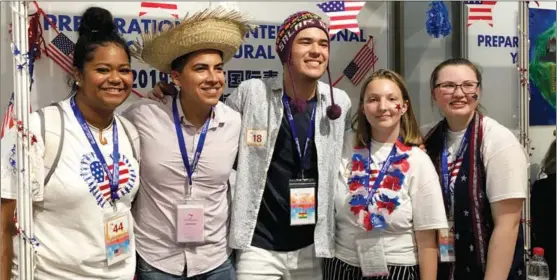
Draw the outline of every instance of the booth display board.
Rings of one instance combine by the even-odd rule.
[[[48,49],[53,49],[54,58],[44,56],[35,62],[34,83],[30,102],[34,110],[67,97],[71,90],[67,83],[71,68],[71,55],[64,54],[69,46],[77,42],[80,17],[87,7],[98,6],[111,10],[118,29],[128,42],[136,41],[142,33],[161,29],[165,24],[178,21],[188,13],[218,5],[238,10],[248,15],[258,28],[246,34],[246,40],[231,61],[225,65],[226,88],[224,98],[228,95],[245,79],[275,76],[282,71],[282,66],[275,50],[275,39],[280,25],[287,16],[298,11],[306,10],[321,15],[326,22],[330,21],[324,10],[317,5],[321,2],[291,2],[287,4],[276,2],[164,2],[165,5],[150,5],[155,2],[72,2],[70,6],[65,2],[38,1],[39,6],[45,11],[47,17],[41,17],[44,38]],[[375,68],[388,67],[392,52],[389,43],[390,34],[388,28],[390,3],[385,2],[365,2],[356,17],[360,32],[341,30],[332,37],[330,60],[331,82],[339,81],[335,86],[344,89],[350,96],[353,102],[357,102],[359,87],[350,81],[343,72],[373,35],[374,52],[377,57],[374,63]],[[168,80],[168,75],[133,59],[132,64],[134,78],[133,93],[121,108],[145,95],[159,80]],[[1,21],[2,35],[0,48],[2,61],[11,61],[8,31],[9,9],[4,8]],[[2,63],[2,92],[1,97],[3,113],[12,91],[12,65]],[[30,14],[37,8],[30,4]],[[321,79],[327,83],[327,74]],[[366,77],[372,71],[366,71]]]
[[[530,91],[531,95],[530,106],[530,125],[534,126],[551,125],[555,126],[556,122],[556,113],[555,109],[556,99],[556,58],[555,53],[556,43],[555,39],[556,31],[556,9],[529,8],[529,36],[530,43],[529,54],[530,62],[529,66],[530,80]]]
[[[487,114],[518,134],[519,112],[519,88],[520,72],[528,69],[519,69],[517,64],[519,43],[518,14],[519,2],[495,1],[469,1],[464,5],[467,10],[467,18],[465,26],[467,30],[467,57],[476,64],[480,66],[483,76],[481,103]],[[531,89],[530,112],[530,130],[529,134],[530,146],[531,176],[533,180],[537,177],[541,161],[554,137],[553,132],[555,128],[555,88],[553,83],[553,96],[547,89],[542,93]],[[544,62],[548,69],[553,69],[553,81],[555,81],[555,16],[556,2],[530,1],[529,5],[531,24],[533,14],[543,14],[547,21],[548,13],[553,15],[553,29],[547,27],[548,22],[533,28],[530,24],[530,46],[543,43],[536,38],[546,40],[544,52],[553,57],[553,62]],[[530,63],[530,86],[536,87],[536,80],[540,80]],[[533,62],[535,53],[531,53],[529,61]],[[553,103],[547,101],[545,97],[552,98]],[[473,9],[478,7],[484,7],[488,9]],[[543,89],[552,85],[542,85]],[[539,28],[544,30],[539,33]]]

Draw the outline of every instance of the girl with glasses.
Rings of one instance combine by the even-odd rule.
[[[449,231],[439,230],[441,259],[438,279],[466,280],[471,279],[525,279],[523,237],[520,222],[523,202],[526,197],[527,181],[527,158],[523,148],[511,131],[478,111],[482,80],[481,74],[474,64],[464,58],[454,58],[443,62],[434,69],[430,81],[432,98],[445,116],[426,136],[426,149],[438,172],[443,193],[444,203],[449,223]]]

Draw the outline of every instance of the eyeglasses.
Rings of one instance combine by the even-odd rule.
[[[451,83],[449,82],[437,84],[435,87],[440,89],[440,92],[443,94],[450,95],[454,94],[457,88],[460,87],[463,93],[466,94],[472,94],[476,93],[478,88],[480,84],[479,82],[467,81],[465,83],[459,84]]]

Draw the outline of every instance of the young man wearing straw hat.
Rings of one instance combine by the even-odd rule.
[[[339,168],[344,133],[350,122],[350,99],[344,91],[334,88],[329,84],[318,81],[328,68],[330,43],[326,24],[315,14],[308,12],[299,12],[288,17],[279,30],[276,42],[276,49],[283,65],[284,76],[267,79],[253,79],[245,81],[226,99],[226,104],[242,114],[242,125],[237,163],[237,171],[231,223],[230,246],[237,249],[237,280],[304,280],[321,279],[321,257],[334,257],[334,215],[333,192]],[[158,85],[148,98],[163,99],[163,93],[172,94],[172,90],[163,85]]]
[[[237,279],[230,258],[231,250],[227,241],[230,199],[228,181],[237,152],[241,121],[240,114],[219,101],[224,89],[223,64],[232,58],[250,27],[239,12],[225,10],[220,8],[199,12],[185,19],[177,26],[157,34],[143,35],[143,44],[136,43],[131,48],[133,56],[170,75],[180,90],[178,95],[166,97],[166,103],[157,102],[146,99],[133,104],[122,113],[137,127],[140,136],[142,157],[140,168],[141,187],[133,209],[136,226],[137,270],[138,280],[192,279],[209,280],[224,280]]]

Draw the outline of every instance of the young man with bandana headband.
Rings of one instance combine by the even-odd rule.
[[[321,279],[321,257],[334,257],[334,207],[333,198],[345,129],[349,127],[351,101],[344,91],[334,88],[330,84],[329,64],[330,44],[327,27],[320,17],[310,12],[298,12],[288,17],[280,27],[276,41],[276,50],[283,65],[283,76],[266,79],[253,79],[245,81],[226,99],[226,104],[242,114],[242,125],[240,137],[234,200],[232,206],[231,230],[229,238],[231,247],[237,249],[237,276],[238,280]],[[329,76],[329,84],[318,81],[326,71]],[[155,98],[162,97],[162,84],[154,91]]]

